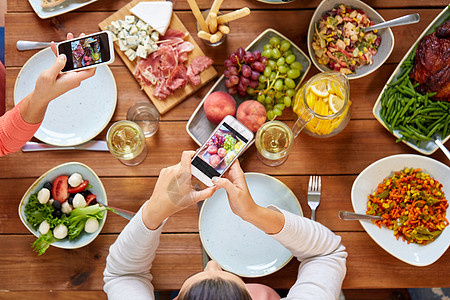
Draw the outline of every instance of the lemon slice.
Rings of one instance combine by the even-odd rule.
[[[336,113],[342,109],[344,105],[344,100],[341,98],[332,94],[331,94],[328,102],[333,113]]]
[[[324,82],[318,82],[310,87],[312,94],[313,92],[316,96],[321,97],[323,98],[328,96],[329,94],[327,86],[328,85]]]
[[[328,87],[328,91],[330,94],[333,93],[339,97],[343,99],[344,97],[341,86],[337,83],[333,81],[330,81]]]

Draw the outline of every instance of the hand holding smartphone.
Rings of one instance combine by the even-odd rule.
[[[252,140],[254,136],[253,132],[248,129],[233,117],[228,114],[215,129],[211,135],[196,153],[191,162],[191,170],[192,174],[206,185],[209,186],[213,186],[211,179],[214,177],[221,177],[238,157],[245,151],[248,145]]]
[[[65,54],[67,58],[66,64],[61,72],[77,71],[96,67],[102,64],[111,64],[114,60],[114,51],[111,32],[106,31],[96,33],[64,41],[57,44],[57,55]]]

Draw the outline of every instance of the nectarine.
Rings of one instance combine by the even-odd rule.
[[[266,119],[266,112],[265,108],[262,104],[257,101],[253,100],[247,100],[242,103],[238,108],[236,117],[238,121],[239,121],[245,126],[252,131],[255,132],[265,123]]]
[[[219,124],[225,116],[230,115],[234,116],[236,112],[236,103],[233,97],[229,94],[225,92],[221,91],[217,91],[210,94],[206,99],[204,103],[204,111],[206,116],[209,121],[215,124]]]

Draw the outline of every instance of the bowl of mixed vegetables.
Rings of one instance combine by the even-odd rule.
[[[333,71],[337,71],[347,75],[348,79],[354,79],[363,77],[373,72],[381,66],[387,59],[393,50],[394,44],[394,36],[390,28],[364,32],[364,28],[383,22],[384,20],[377,12],[368,5],[361,1],[357,0],[344,0],[339,2],[327,0],[323,0],[317,8],[311,20],[308,31],[308,48],[309,54],[315,66],[322,72]]]
[[[105,207],[97,203],[97,199],[101,202],[107,204],[106,192],[100,179],[92,169],[80,162],[68,162],[55,167],[47,171],[33,183],[23,196],[18,209],[20,219],[30,232],[36,236],[37,240],[32,244],[32,248],[40,255],[44,254],[50,245],[65,249],[74,249],[86,246],[96,238],[102,229],[106,219],[107,213]]]

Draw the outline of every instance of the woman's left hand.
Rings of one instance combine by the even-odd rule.
[[[191,182],[192,175],[191,172],[191,160],[195,153],[194,151],[185,151],[182,155],[180,163],[170,167],[162,169],[156,184],[152,196],[143,209],[143,220],[145,225],[151,229],[156,229],[164,219],[178,212],[199,201],[209,198],[218,188],[212,187],[198,191],[193,188]]]

